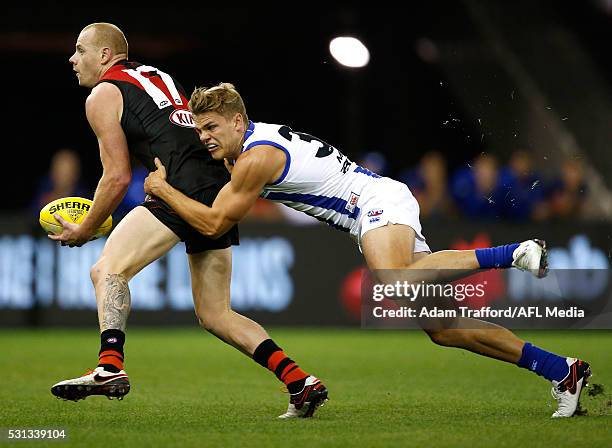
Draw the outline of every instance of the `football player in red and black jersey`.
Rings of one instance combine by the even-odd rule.
[[[128,44],[123,32],[111,23],[95,23],[85,27],[78,36],[75,53],[69,58],[81,86],[92,89],[86,101],[87,118],[98,140],[103,172],[98,184],[91,210],[79,226],[56,217],[63,225],[63,234],[48,236],[64,245],[79,246],[89,241],[96,230],[121,202],[131,178],[130,153],[151,170],[155,169],[154,158],[159,158],[167,169],[168,181],[189,197],[210,206],[221,188],[230,178],[222,162],[214,160],[201,143],[195,131],[184,90],[171,76],[155,68],[128,60]],[[131,388],[124,367],[125,328],[130,308],[129,280],[146,266],[166,253],[181,240],[185,242],[190,267],[195,311],[204,328],[275,373],[292,394],[303,392],[308,399],[290,417],[310,417],[318,405],[327,399],[327,390],[316,378],[307,374],[276,345],[260,325],[232,310],[230,306],[231,245],[239,243],[236,226],[217,239],[205,237],[185,222],[163,202],[153,197],[131,211],[112,232],[99,259],[90,270],[95,290],[101,334],[98,368],[84,376],[59,382],[50,391],[59,398],[78,400],[93,395],[122,398]]]

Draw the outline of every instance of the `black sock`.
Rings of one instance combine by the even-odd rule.
[[[277,351],[281,351],[282,349],[274,343],[273,339],[265,339],[255,350],[253,356],[254,361],[255,361],[264,367],[268,369],[268,360],[273,353]]]
[[[124,353],[123,348],[125,341],[125,334],[123,331],[115,329],[109,329],[101,332],[101,348],[99,352],[99,362],[98,367],[102,367],[106,370],[112,372],[118,372],[123,369]]]
[[[291,358],[287,357],[280,347],[279,347],[270,339],[266,339],[254,350],[253,359],[259,364],[268,369],[276,375],[278,379],[284,383],[291,394],[299,393],[303,390],[308,374],[301,369]]]

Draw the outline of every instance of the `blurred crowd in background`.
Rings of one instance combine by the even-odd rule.
[[[386,8],[331,6],[322,14],[317,9],[305,10],[288,22],[282,9],[257,6],[245,8],[221,7],[207,8],[207,27],[186,27],[172,31],[151,29],[151,20],[142,20],[142,8],[127,6],[106,19],[118,21],[130,38],[131,58],[169,70],[189,92],[195,87],[226,81],[235,82],[246,99],[249,115],[261,121],[299,125],[339,147],[350,159],[378,174],[405,182],[419,201],[422,220],[468,220],[511,222],[544,222],[568,219],[612,222],[612,160],[608,148],[612,137],[612,63],[606,43],[612,35],[610,1],[542,2],[467,1],[461,2],[436,1],[411,4],[410,14],[390,14]],[[8,166],[27,166],[32,180],[9,197],[2,209],[8,218],[27,208],[28,217],[54,198],[74,194],[92,198],[101,171],[94,136],[81,107],[87,90],[78,88],[67,59],[80,28],[100,14],[93,6],[68,15],[50,5],[35,15],[25,6],[4,10],[5,36],[0,51],[22,68],[16,81],[14,70],[3,70],[4,85],[37,85],[41,66],[52,88],[47,102],[66,106],[63,114],[48,114],[37,132],[48,137],[44,149],[33,158],[29,150],[20,150],[31,125],[16,118],[29,115],[31,104],[39,99],[17,89],[7,89],[12,132],[7,132]],[[370,55],[367,67],[344,66],[328,49],[332,39],[347,33],[361,38]],[[314,219],[283,206],[260,200],[248,218],[256,220],[316,223]],[[115,221],[143,200],[144,169],[134,164],[132,185],[115,217]],[[266,31],[246,36],[253,50],[235,58],[226,49],[239,47],[245,43],[244,25],[229,34],[224,21],[230,14],[239,23],[263,23]],[[172,8],[147,8],[147,16],[178,23],[193,12],[193,4],[185,3]],[[267,70],[243,70],[263,64],[281,64],[287,76],[271,77]],[[212,69],[203,54],[216,61]]]
[[[586,185],[581,159],[567,159],[555,170],[557,177],[545,178],[527,150],[517,149],[512,152],[507,160],[501,160],[490,154],[482,153],[464,165],[450,169],[442,151],[429,151],[424,153],[417,165],[392,171],[385,156],[379,152],[366,152],[356,161],[362,166],[383,176],[390,176],[408,185],[420,204],[422,220],[462,218],[477,220],[540,221],[555,219],[588,219],[593,217],[589,207],[589,194]],[[95,186],[87,183],[81,178],[81,164],[78,152],[65,148],[57,151],[52,157],[48,174],[42,178],[37,192],[30,205],[31,211],[35,212],[54,199],[71,196],[93,197]],[[297,224],[318,223],[313,218],[284,206],[261,199],[252,210],[248,218],[252,220],[277,221],[288,221]],[[114,216],[117,221],[144,200],[143,183],[148,171],[143,167],[134,163],[131,186]]]

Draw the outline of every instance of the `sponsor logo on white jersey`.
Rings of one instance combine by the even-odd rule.
[[[384,210],[382,209],[373,209],[375,210],[370,210],[367,214],[368,217],[374,217],[382,215]]]
[[[353,192],[351,192],[350,196],[345,208],[350,212],[354,212],[354,211],[359,199],[359,195]]]

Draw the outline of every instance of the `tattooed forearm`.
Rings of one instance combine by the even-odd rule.
[[[103,317],[101,321],[101,331],[109,329],[118,329],[124,331],[126,327],[127,318],[130,310],[131,298],[127,280],[120,274],[109,274],[106,278],[106,287],[103,306]]]

